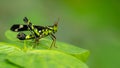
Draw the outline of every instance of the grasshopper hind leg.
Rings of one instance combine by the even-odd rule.
[[[56,38],[52,33],[50,36],[52,39],[53,40],[51,45],[50,48],[54,47],[53,46],[57,48],[55,44],[56,44]]]

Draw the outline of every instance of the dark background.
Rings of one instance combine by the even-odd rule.
[[[7,29],[8,31],[11,26],[12,25],[16,23],[20,24],[24,24],[22,20],[24,18],[23,17],[27,16],[32,22],[33,23],[37,25],[52,25],[56,20],[57,22],[58,17],[60,17],[59,26],[58,32],[56,33],[57,39],[58,41],[62,41],[68,43],[73,44],[77,46],[85,49],[90,50],[91,53],[88,61],[87,62],[88,66],[91,68],[119,68],[120,56],[120,11],[120,1],[118,0],[73,0],[0,0],[0,40],[1,42],[5,42],[7,39],[4,34]]]

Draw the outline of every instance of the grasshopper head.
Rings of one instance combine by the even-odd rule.
[[[57,32],[59,19],[58,17],[58,21],[55,22],[53,26],[53,33]]]

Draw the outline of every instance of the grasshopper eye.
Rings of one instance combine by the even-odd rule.
[[[19,33],[17,36],[18,39],[21,40],[25,40],[26,36],[24,33]]]

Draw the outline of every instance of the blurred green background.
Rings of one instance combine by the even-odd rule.
[[[5,42],[6,42],[7,39],[4,34],[6,30],[9,30],[11,26],[12,25],[16,23],[17,24],[24,24],[22,20],[24,18],[23,17],[27,16],[32,22],[33,23],[37,25],[52,25],[56,20],[57,22],[58,17],[60,17],[59,28],[57,34],[56,32],[57,40],[60,41],[61,41],[76,45],[76,46],[84,48],[90,50],[91,54],[87,63],[90,68],[120,68],[119,64],[120,58],[120,13],[120,0],[0,0],[0,41]]]

